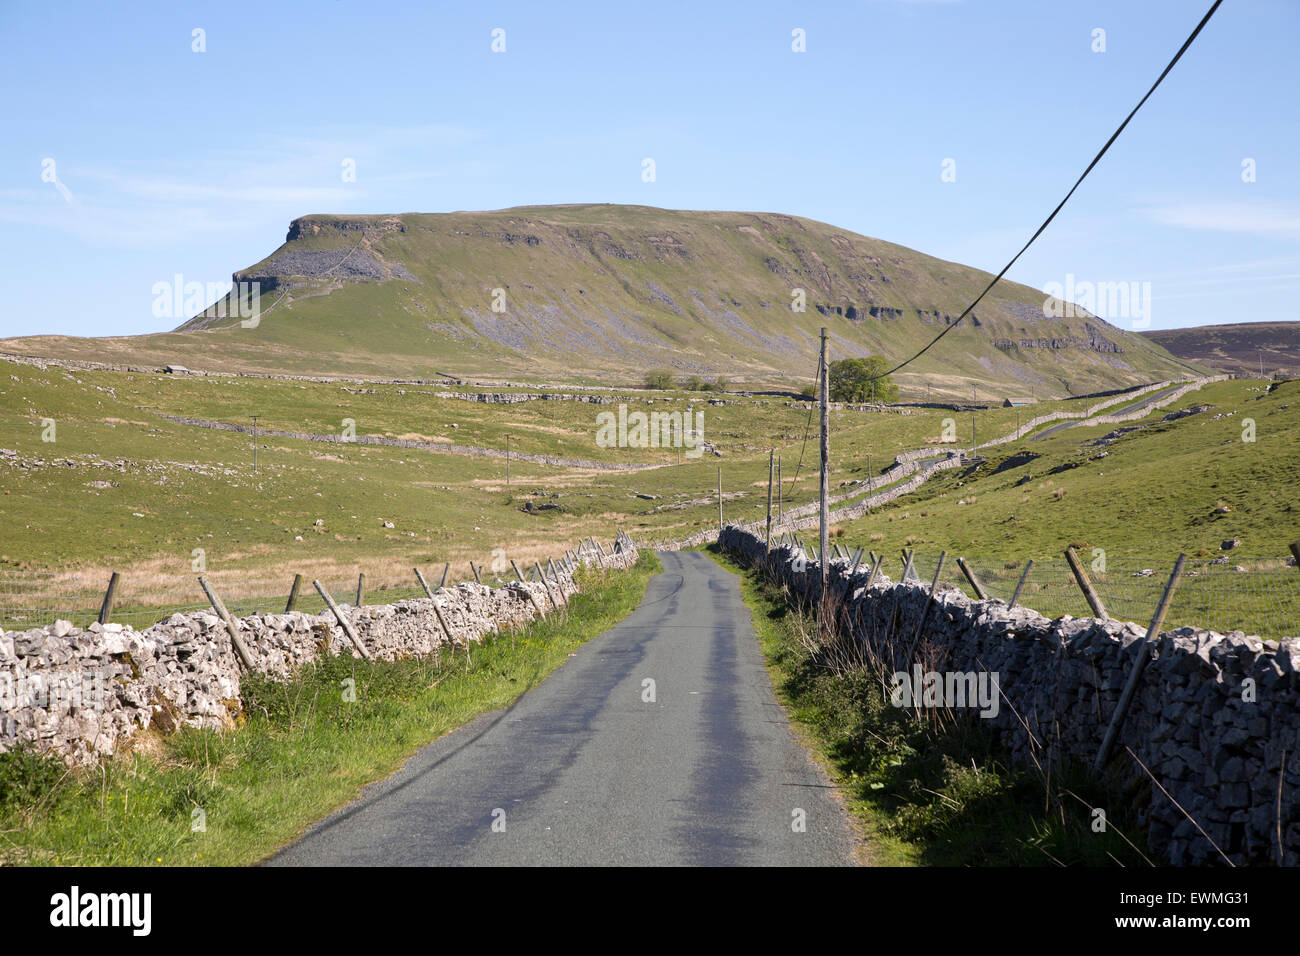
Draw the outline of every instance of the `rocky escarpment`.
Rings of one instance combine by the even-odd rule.
[[[1176,865],[1207,864],[1300,864],[1300,825],[1295,814],[1300,762],[1292,759],[1299,739],[1300,639],[1288,638],[1271,647],[1255,636],[1184,627],[1157,635],[1105,772],[1115,792],[1137,809],[1151,848]],[[1029,768],[1090,767],[1095,760],[1146,631],[1139,624],[1066,616],[1053,620],[1025,607],[1010,609],[1000,600],[974,601],[955,588],[891,582],[879,576],[868,589],[865,569],[851,573],[847,562],[831,560],[830,586],[847,604],[838,618],[853,640],[877,653],[896,672],[912,671],[914,634],[921,634],[926,672],[995,674],[1003,705],[984,717],[1016,761]],[[720,537],[721,545],[750,565],[765,564],[777,581],[815,603],[821,596],[820,567],[801,552],[782,546],[767,554],[761,537],[729,526]]]
[[[1104,336],[1097,327],[1088,322],[1085,327],[1088,334],[1087,339],[1078,336],[1058,337],[1042,337],[1011,339],[999,338],[992,340],[993,346],[1004,351],[1017,348],[1024,349],[1050,349],[1054,350],[1075,349],[1082,349],[1105,354],[1120,354],[1125,351],[1120,345]]]
[[[394,278],[413,279],[411,273],[400,263],[385,262],[369,251],[356,247],[341,254],[334,250],[283,249],[255,269],[234,274],[233,282],[259,282],[263,294],[282,288],[292,288],[305,283],[295,283],[292,279],[381,280]]]
[[[182,726],[224,729],[240,714],[243,669],[224,622],[211,612],[177,614],[142,631],[114,623],[78,628],[66,621],[22,631],[0,632],[0,752],[20,745],[82,764],[120,751],[136,735],[151,729],[167,735]],[[502,589],[467,583],[435,591],[432,598],[341,609],[370,656],[387,660],[436,654],[443,648],[480,642],[486,634],[522,626],[578,590],[573,575],[579,563],[622,570],[637,561],[637,550],[622,536],[611,548],[580,547],[577,563],[560,568],[545,582],[515,583]],[[283,678],[322,655],[361,655],[332,614],[289,613],[253,615],[233,620],[256,672]]]
[[[350,218],[340,217],[304,216],[292,221],[286,236],[286,242],[307,238],[312,238],[329,233],[337,233],[357,239],[364,238],[375,239],[391,233],[404,233],[407,227],[400,216]]]
[[[380,281],[395,278],[416,280],[402,262],[386,261],[374,248],[374,242],[390,235],[404,233],[407,227],[399,216],[354,219],[326,217],[302,217],[292,221],[284,245],[265,261],[233,275],[235,282],[259,282],[262,294],[281,289],[315,285],[300,280],[356,281],[363,280]],[[299,240],[317,239],[323,236],[342,239],[338,248],[319,248],[314,244],[290,245]]]

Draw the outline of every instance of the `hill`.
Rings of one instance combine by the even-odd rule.
[[[194,368],[372,377],[472,376],[630,383],[655,367],[737,382],[793,386],[805,383],[814,368],[819,326],[829,327],[833,358],[879,353],[893,360],[915,352],[956,316],[992,277],[981,271],[803,218],[767,213],[673,211],[641,206],[571,205],[443,214],[303,217],[292,222],[285,243],[265,259],[234,274],[235,281],[260,283],[262,313],[255,328],[208,310],[169,333],[104,339],[41,337],[0,341],[0,350],[118,363],[183,364]],[[899,378],[905,394],[969,395],[973,385],[996,398],[1062,396],[1188,375],[1195,371],[1156,344],[1084,312],[1068,318],[1045,318],[1042,291],[1004,281],[969,319]],[[791,310],[801,289],[804,312]]]
[[[1217,371],[1240,373],[1255,377],[1266,377],[1300,377],[1300,321],[1280,322],[1239,323],[1179,329],[1147,331],[1141,334],[1183,360],[1213,368]]]

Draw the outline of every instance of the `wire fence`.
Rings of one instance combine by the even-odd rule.
[[[1188,561],[1165,618],[1164,630],[1188,625],[1223,632],[1238,630],[1273,640],[1300,635],[1300,570],[1281,559],[1231,560],[1227,563]],[[1168,582],[1175,561],[1171,558],[1140,564],[1128,562],[1095,567],[1085,560],[1087,575],[1110,617],[1147,625]],[[1035,560],[1024,582],[1017,602],[1049,617],[1092,617],[1093,613],[1066,560]],[[1026,561],[967,557],[966,563],[989,596],[1009,603],[1024,574]],[[911,579],[928,585],[933,581],[940,555],[913,553]],[[946,558],[939,581],[975,595],[952,554]],[[902,575],[902,556],[883,565],[893,580]]]
[[[81,608],[86,597],[79,593],[82,586],[78,577],[63,575],[53,572],[0,569],[0,627],[7,629],[22,629],[43,626],[58,618],[71,619],[70,615],[79,613],[76,609]],[[100,608],[97,603],[91,615],[92,621]]]
[[[91,583],[83,576],[44,571],[0,570],[0,630],[20,630],[42,627],[62,619],[84,628],[99,618],[108,582]],[[195,577],[187,583],[127,573],[120,577],[108,620],[141,630],[178,613],[212,610]],[[292,584],[292,576],[269,581],[265,576],[230,572],[206,575],[231,614],[237,617],[260,613],[283,613],[286,609]],[[412,573],[410,581],[366,578],[363,601],[369,606],[426,597]],[[320,582],[337,604],[356,606],[358,581],[356,575],[347,577],[332,576]],[[304,576],[293,609],[306,613],[322,613],[328,609],[308,577]],[[495,570],[479,568],[482,583],[498,587],[516,579],[513,570]],[[476,580],[468,567],[448,570],[446,586]],[[430,587],[436,589],[442,581],[442,568],[424,570]],[[535,569],[520,570],[528,581],[536,578]]]

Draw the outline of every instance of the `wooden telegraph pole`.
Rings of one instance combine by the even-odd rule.
[[[718,470],[718,524],[719,534],[721,533],[723,526],[722,499],[722,489],[721,468],[719,465]]]
[[[821,347],[819,370],[821,384],[820,389],[820,521],[819,560],[823,594],[828,584],[829,565],[827,560],[829,537],[828,515],[829,467],[829,398],[826,330],[824,326],[821,330]]]
[[[253,462],[255,476],[258,471],[257,448],[257,425],[258,415],[252,415],[253,431]]]
[[[766,551],[770,552],[772,524],[773,483],[774,469],[774,448],[769,453],[769,479],[767,501],[766,534]]]
[[[510,437],[507,433],[506,438],[506,452],[505,457],[507,486],[510,486]]]
[[[777,490],[777,523],[779,528],[781,523],[783,512],[783,498],[782,483],[781,456],[777,456],[777,476],[776,480]]]

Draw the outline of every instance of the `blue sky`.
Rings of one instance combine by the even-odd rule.
[[[0,335],[53,333],[99,335],[162,331],[179,323],[152,316],[153,285],[181,273],[187,281],[221,282],[282,243],[290,219],[310,213],[434,212],[567,202],[637,203],[672,208],[764,210],[802,215],[995,272],[1020,247],[1152,81],[1209,5],[1209,0],[929,0],[860,0],[854,3],[498,3],[398,2],[44,3],[0,0],[0,82],[6,114],[0,158]],[[1290,0],[1229,0],[1060,216],[1009,276],[1039,289],[1052,282],[1151,282],[1151,328],[1300,318],[1300,111],[1293,45],[1300,32],[1300,5]],[[791,50],[794,29],[806,31],[806,53]],[[505,53],[490,49],[495,28],[505,29]],[[646,157],[656,161],[655,182],[641,179]],[[194,29],[203,29],[206,52],[192,51]],[[942,181],[944,160],[954,160],[955,182]],[[344,160],[355,160],[355,182],[343,181]],[[1242,181],[1244,160],[1254,160],[1255,182]],[[1092,51],[1097,28],[1105,30],[1105,52]]]

